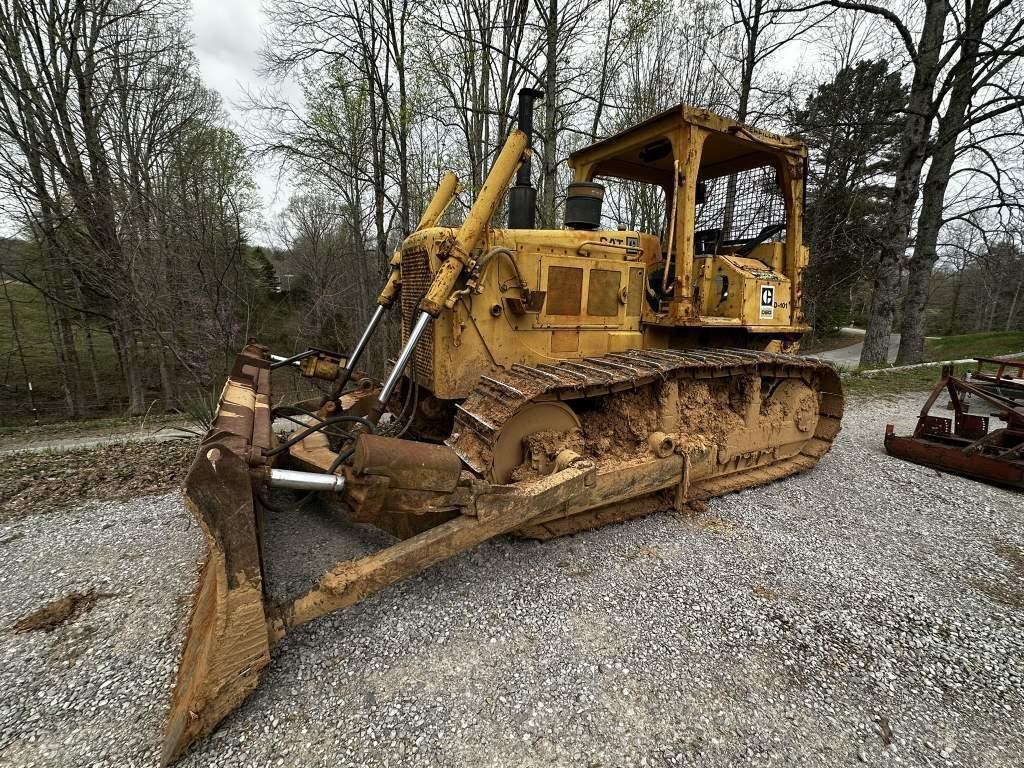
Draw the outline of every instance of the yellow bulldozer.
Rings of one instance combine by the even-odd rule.
[[[745,126],[701,109],[679,106],[572,154],[563,228],[534,228],[535,192],[530,182],[530,138],[535,90],[520,93],[519,128],[510,134],[460,227],[437,226],[458,191],[454,175],[445,176],[417,227],[397,249],[375,312],[355,347],[346,356],[315,349],[284,357],[251,343],[238,357],[223,390],[214,426],[203,439],[184,486],[185,499],[207,540],[166,727],[163,758],[167,764],[211,730],[255,689],[275,645],[294,627],[360,601],[371,593],[502,533],[548,540],[762,484],[813,468],[839,432],[844,400],[838,375],[828,364],[794,355],[806,327],[801,310],[801,278],[808,256],[801,239],[807,150],[800,142]],[[351,522],[376,526],[395,537],[384,549],[337,563],[303,594],[280,603],[269,596],[261,531],[279,487],[316,495]],[[383,382],[362,375],[356,365],[383,316],[393,305],[401,311],[402,345]],[[270,385],[272,370],[283,369],[331,382],[318,402],[274,406]],[[630,217],[643,209],[658,219],[643,232]],[[494,222],[507,195],[507,228]]]

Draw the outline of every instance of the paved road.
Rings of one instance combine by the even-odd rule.
[[[814,356],[842,365],[854,367],[858,365],[863,347],[863,340],[849,346],[820,353]],[[900,339],[900,334],[891,334],[888,353],[888,359],[890,363],[895,361],[898,350]],[[852,328],[843,328],[841,333],[852,335],[864,336],[864,330]]]

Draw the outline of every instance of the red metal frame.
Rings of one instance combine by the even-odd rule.
[[[971,381],[982,382],[981,386],[988,386],[996,388],[999,392],[1009,392],[1014,397],[1024,398],[1024,359],[1013,359],[1002,357],[976,357],[976,368],[971,374]],[[996,373],[985,369],[985,365],[996,365]],[[1016,376],[1009,376],[1009,370],[1016,370]]]
[[[896,436],[893,424],[887,424],[884,443],[888,454],[916,463],[998,484],[1024,489],[1024,403],[990,387],[990,379],[969,382],[954,376],[952,366],[944,366],[940,381],[932,391],[922,409],[913,435],[909,437]],[[1019,367],[1019,372],[1024,373],[1024,361],[1010,361],[998,358],[977,358],[979,371],[984,361],[1002,364],[993,378],[1001,383],[1009,381],[1004,375],[1006,367]],[[930,415],[930,410],[943,391],[948,391],[954,415],[952,419]],[[963,400],[968,397],[976,398],[994,409],[989,417],[969,414]],[[989,431],[991,417],[1005,421],[1007,426]]]

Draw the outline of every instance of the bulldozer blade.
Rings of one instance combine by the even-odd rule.
[[[185,502],[202,533],[205,549],[189,611],[188,627],[166,723],[161,757],[163,766],[173,762],[193,742],[209,733],[257,687],[261,671],[270,662],[270,643],[264,600],[259,523],[256,512],[253,484],[260,479],[247,460],[253,452],[270,445],[270,371],[265,349],[252,345],[240,355],[222,393],[213,426],[203,440],[184,483]]]

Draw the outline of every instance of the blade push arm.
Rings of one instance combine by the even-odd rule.
[[[414,231],[415,232],[436,226],[441,217],[453,201],[458,191],[458,180],[454,173],[446,172]],[[400,267],[401,263],[401,250],[396,250],[389,264],[390,268],[390,273],[387,281],[380,293],[377,300],[378,305],[385,308],[389,308],[397,297],[401,283]]]
[[[509,137],[491,169],[475,201],[458,233],[442,247],[441,255],[444,260],[437,272],[427,293],[419,304],[420,310],[435,318],[441,313],[447,300],[464,268],[471,266],[471,251],[478,245],[506,190],[527,155],[528,139],[524,132],[515,129]]]

